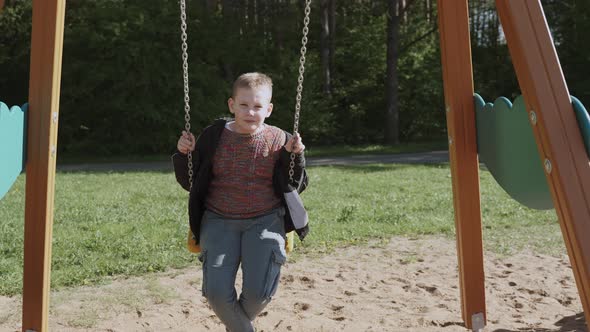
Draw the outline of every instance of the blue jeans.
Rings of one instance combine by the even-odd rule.
[[[230,332],[254,332],[252,322],[270,301],[277,289],[280,277],[280,269],[286,260],[285,243],[285,234],[283,218],[286,209],[280,207],[265,215],[249,219],[229,219],[209,211],[205,212],[201,226],[200,243],[202,252],[199,258],[202,262],[203,274],[202,292],[215,313]],[[236,273],[241,262],[243,281],[242,291],[238,300],[235,288]]]

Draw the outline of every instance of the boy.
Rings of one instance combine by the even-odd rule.
[[[308,179],[305,171],[304,146],[298,134],[292,136],[279,128],[263,123],[272,113],[272,80],[262,73],[248,73],[242,75],[234,82],[232,95],[228,100],[228,108],[234,116],[234,121],[219,120],[203,130],[196,142],[192,134],[183,132],[177,143],[178,152],[173,157],[176,179],[185,189],[189,189],[187,153],[193,150],[193,183],[189,200],[189,219],[192,233],[202,250],[199,258],[203,264],[203,281],[202,292],[213,310],[230,332],[254,332],[252,322],[270,301],[277,289],[281,266],[286,261],[285,242],[285,233],[295,229],[302,241],[308,232],[307,215],[298,194],[306,188]],[[243,271],[242,292],[238,298],[234,287],[237,270],[240,263]],[[295,154],[293,176],[289,176],[291,153]]]

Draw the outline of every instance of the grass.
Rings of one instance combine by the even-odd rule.
[[[410,143],[405,143],[394,146],[382,145],[358,145],[354,146],[346,145],[314,146],[306,146],[306,157],[323,157],[346,156],[364,154],[391,154],[445,150],[448,148],[448,143],[443,140],[441,141]],[[135,162],[158,162],[170,160],[170,155],[166,154],[146,155],[135,155],[107,156],[97,157],[94,155],[70,155],[58,154],[58,164],[62,165],[67,164],[96,163],[112,163]]]
[[[74,288],[59,292],[54,292],[51,297],[50,315],[63,317],[69,326],[88,329],[95,327],[101,321],[109,320],[114,313],[126,313],[141,316],[143,311],[152,304],[158,304],[169,303],[179,297],[178,293],[170,286],[161,284],[154,274],[137,279],[130,283],[126,282],[123,288],[121,283],[112,287],[103,287],[98,293],[94,287]],[[103,308],[110,309],[105,312]]]
[[[448,149],[448,142],[443,140],[441,141],[413,143],[405,143],[393,146],[385,145],[363,145],[353,146],[345,145],[323,146],[312,146],[306,147],[306,157],[327,157],[372,154],[370,155],[391,154],[408,153],[444,150]]]
[[[176,184],[173,173],[166,172],[89,173],[57,173],[52,251],[52,288],[102,283],[111,276],[134,276],[197,264],[197,256],[188,253],[185,248],[185,237],[188,229],[186,207],[187,194]],[[311,222],[311,234],[298,247],[292,258],[328,252],[339,246],[363,243],[371,239],[388,239],[393,235],[416,236],[432,234],[453,237],[454,231],[450,170],[447,165],[376,165],[317,167],[310,168],[310,187],[302,196],[308,209]],[[481,171],[482,208],[485,247],[505,256],[524,249],[530,249],[538,253],[561,254],[565,251],[554,211],[536,211],[525,208],[509,198],[495,182],[487,171]],[[11,190],[0,202],[0,295],[20,294],[22,283],[24,204],[24,177],[20,176]]]
[[[136,155],[120,155],[106,156],[86,155],[58,154],[57,165],[92,163],[118,163],[141,162],[154,162],[169,161],[172,152],[169,154],[158,154]]]

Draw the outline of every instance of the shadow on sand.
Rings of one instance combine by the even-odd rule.
[[[555,323],[555,328],[548,329],[546,328],[520,328],[515,330],[505,329],[497,329],[492,332],[522,332],[526,331],[535,332],[588,332],[585,319],[583,311],[574,315],[565,317],[561,319]]]

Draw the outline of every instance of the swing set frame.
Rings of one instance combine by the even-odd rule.
[[[524,98],[535,139],[555,208],[585,314],[586,322],[590,324],[590,242],[584,240],[590,235],[590,165],[572,107],[569,93],[540,0],[496,0],[496,5],[521,90]],[[486,321],[479,177],[474,104],[474,95],[469,28],[468,0],[452,1],[438,0],[439,22],[445,100],[454,203],[462,313],[462,317],[467,327],[476,330],[483,329]]]
[[[584,240],[590,233],[590,167],[571,104],[567,87],[543,12],[540,0],[496,0],[497,8],[523,95],[531,117],[531,123],[555,207],[585,313],[586,321],[590,323],[590,242]],[[65,0],[33,0],[27,144],[23,288],[22,299],[22,331],[48,331],[48,316],[52,233],[60,87],[65,9]],[[479,177],[473,92],[473,78],[469,32],[467,0],[438,0],[439,22],[444,86],[456,227],[462,316],[466,327],[473,330],[480,330],[485,326],[486,318]],[[0,0],[0,12],[5,1]]]

